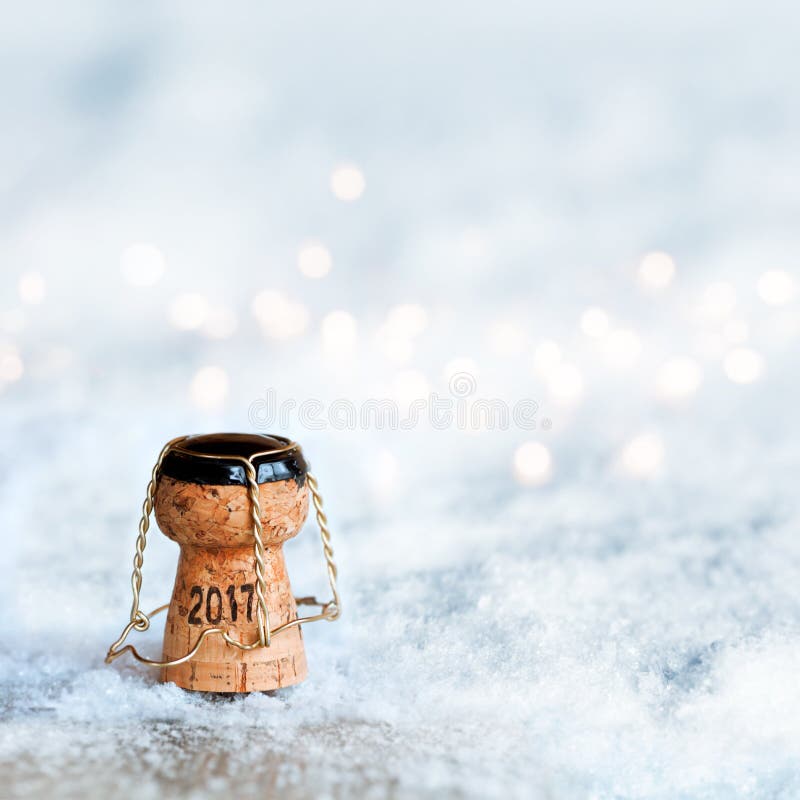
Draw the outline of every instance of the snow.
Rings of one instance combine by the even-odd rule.
[[[89,2],[83,14],[11,14],[2,31],[4,108],[0,151],[0,376],[0,525],[4,533],[0,575],[0,795],[11,797],[326,797],[791,798],[800,794],[800,541],[797,348],[800,332],[797,209],[797,60],[790,6],[756,16],[720,3],[643,7],[625,1],[599,5],[375,6],[248,7],[245,14],[184,3],[113,14]],[[163,442],[181,433],[258,428],[268,392],[297,404],[268,428],[301,441],[326,498],[341,575],[343,619],[304,628],[310,675],[305,684],[269,695],[215,697],[185,693],[124,658],[107,667],[102,658],[127,618],[135,527],[150,468]],[[304,400],[407,398],[427,387],[447,398],[454,364],[474,373],[474,397],[537,401],[536,429],[471,430],[424,420],[411,430],[308,424],[297,408]],[[154,529],[145,555],[143,605],[148,611],[168,599],[177,549]],[[296,593],[325,595],[325,573],[311,522],[286,551]],[[642,287],[636,274],[643,254],[666,249],[676,264],[671,284]],[[344,203],[329,190],[331,171],[349,163],[364,171],[364,194]],[[177,297],[193,293],[222,327],[170,322]],[[328,249],[333,268],[318,280],[297,269],[298,251],[311,240]],[[756,351],[764,367],[750,384],[730,377],[730,352],[743,347]],[[549,467],[520,476],[514,453],[531,441],[546,447]],[[261,318],[254,296],[277,291],[289,339]],[[567,392],[533,353],[550,340],[572,377]],[[580,318],[591,307],[608,314],[609,333],[583,334]],[[327,314],[347,311],[346,347],[331,346]],[[689,363],[692,379],[671,392],[662,366]],[[147,277],[130,281],[135,243],[149,243]],[[136,646],[159,653],[158,618]],[[763,275],[781,272],[764,300]]]

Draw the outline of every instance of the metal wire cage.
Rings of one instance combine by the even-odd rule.
[[[130,617],[120,636],[109,648],[105,661],[110,663],[128,651],[139,662],[154,667],[168,667],[184,663],[197,654],[204,640],[210,636],[219,636],[230,646],[248,651],[270,646],[272,637],[291,627],[322,620],[333,621],[339,618],[342,609],[337,586],[338,572],[331,543],[331,536],[316,478],[309,470],[306,475],[321,539],[328,578],[332,596],[328,602],[320,602],[314,597],[294,598],[297,605],[319,607],[319,613],[293,619],[271,629],[266,599],[267,589],[265,573],[263,529],[255,460],[266,456],[273,457],[295,450],[301,452],[298,444],[282,437],[273,437],[286,444],[280,447],[253,453],[249,455],[201,453],[183,446],[189,437],[183,436],[171,440],[163,447],[152,470],[139,523],[131,578],[132,598]],[[140,609],[140,595],[143,577],[142,570],[150,520],[154,508],[156,489],[164,460],[171,453],[240,464],[244,471],[252,521],[253,553],[256,581],[255,591],[257,599],[256,611],[258,636],[254,642],[238,641],[221,627],[205,628],[185,655],[169,661],[160,661],[142,656],[133,645],[124,643],[132,630],[143,632],[149,629],[152,617],[168,608],[168,603],[160,606],[147,614]]]

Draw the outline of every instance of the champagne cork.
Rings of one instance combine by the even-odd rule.
[[[307,468],[299,447],[286,452],[285,439],[249,434],[213,434],[185,437],[179,451],[167,452],[158,474],[155,491],[155,519],[162,532],[180,545],[180,555],[164,633],[163,662],[177,660],[193,648],[204,629],[221,629],[238,642],[251,643],[259,641],[257,588],[252,511],[244,465],[234,460],[225,461],[225,454],[249,458],[255,470],[263,529],[265,593],[270,629],[297,619],[297,610],[284,559],[283,544],[299,532],[308,515],[309,495],[306,479]],[[189,690],[220,692],[246,692],[271,690],[299,683],[308,675],[301,627],[296,624],[273,636],[269,646],[247,650],[229,645],[221,635],[207,635],[194,655],[183,663],[161,667],[161,679]]]

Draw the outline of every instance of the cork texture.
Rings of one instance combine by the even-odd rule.
[[[163,656],[166,661],[184,656],[205,628],[220,627],[240,642],[251,643],[257,639],[257,605],[250,504],[245,486],[207,486],[161,477],[155,496],[155,519],[164,534],[180,544],[181,552],[165,630]],[[271,690],[299,683],[308,675],[301,629],[298,625],[274,635],[270,647],[247,651],[228,645],[218,634],[207,637],[191,661],[162,669],[162,679],[190,690],[221,692],[245,692]],[[281,545],[300,531],[308,512],[308,488],[290,480],[259,485],[259,491],[264,529],[266,596],[271,628],[296,618],[297,612]]]

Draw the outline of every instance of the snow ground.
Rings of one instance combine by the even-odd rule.
[[[1,33],[5,105],[0,130],[0,323],[2,415],[0,609],[0,795],[11,798],[271,796],[297,797],[790,798],[800,795],[800,538],[798,534],[798,297],[769,306],[758,295],[759,276],[771,268],[799,277],[797,218],[800,196],[797,18],[787,4],[674,4],[658,8],[613,1],[600,7],[430,4],[280,10],[253,5],[238,17],[183,3],[124,12],[89,2],[82,18],[55,7],[10,17]],[[273,388],[281,399],[411,397],[423,384],[446,395],[448,362],[466,356],[476,364],[477,396],[539,402],[537,429],[308,430],[294,412],[280,431],[300,440],[320,479],[333,525],[344,605],[342,621],[305,628],[310,678],[295,689],[231,699],[187,694],[122,660],[105,667],[103,656],[125,620],[135,528],[147,476],[161,443],[179,433],[253,428],[252,404]],[[168,320],[171,300],[186,290],[200,293],[239,321],[228,339],[175,329]],[[250,310],[253,294],[277,290],[307,309],[308,326],[288,341],[265,338]],[[156,242],[167,258],[165,276],[153,287],[130,287],[119,272],[120,252],[139,239]],[[299,594],[326,591],[312,525],[287,547],[291,579]],[[614,330],[635,330],[642,352],[628,362],[579,329],[581,314],[590,305],[605,308]],[[165,601],[175,567],[175,548],[154,530],[146,555],[144,607]],[[533,366],[536,346],[552,338],[581,376],[582,393],[574,397]],[[658,389],[662,365],[673,356],[691,357],[703,380],[682,402],[667,402]],[[544,444],[552,459],[550,478],[531,488],[514,477],[513,454],[526,440]],[[668,250],[678,266],[674,282],[660,293],[637,286],[636,265],[649,250]],[[401,302],[426,309],[424,330],[403,334],[400,351],[381,346],[387,315]],[[327,189],[330,170],[344,160],[362,167],[368,188],[359,202],[339,203]],[[351,356],[326,349],[322,319],[336,308],[352,313],[359,331]],[[299,244],[319,238],[332,252],[333,270],[323,281],[308,280],[293,266]],[[730,352],[743,345],[761,354],[765,371],[751,384],[730,381]],[[228,390],[214,408],[190,389],[199,369],[224,368]],[[18,292],[19,276],[40,272],[47,288],[40,304]],[[625,451],[642,434],[659,446]],[[158,653],[158,630],[142,646]],[[13,355],[25,366],[14,381]]]

